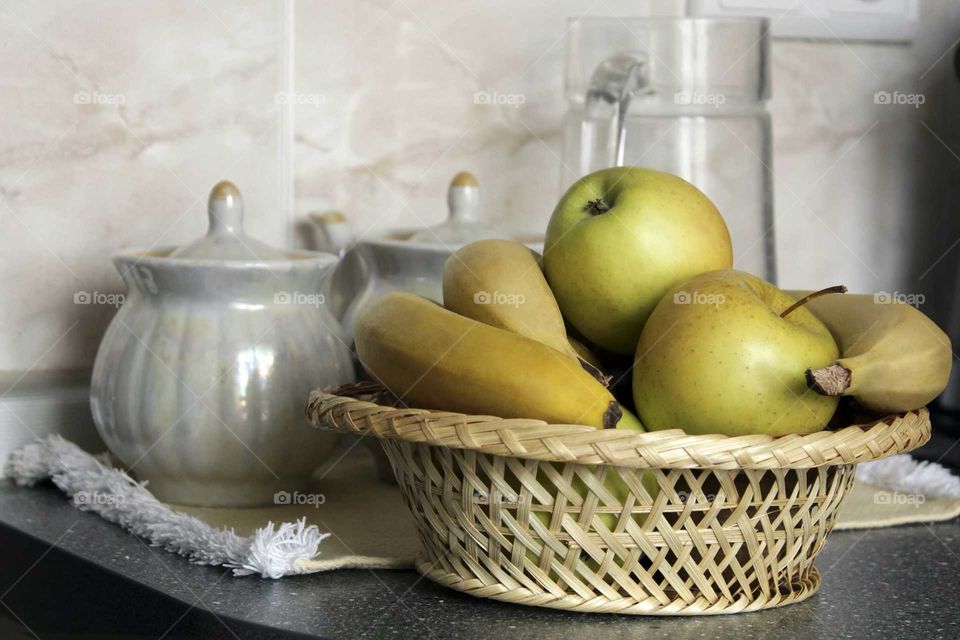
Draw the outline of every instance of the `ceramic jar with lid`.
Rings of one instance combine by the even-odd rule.
[[[161,500],[181,504],[207,506],[255,506],[275,503],[275,494],[304,488],[311,474],[337,444],[334,435],[308,427],[302,410],[311,389],[354,381],[350,352],[339,324],[327,308],[325,280],[338,261],[334,254],[276,249],[247,236],[242,229],[243,202],[238,189],[229,182],[221,182],[209,194],[209,234],[186,247],[123,251],[113,258],[129,292],[105,334],[96,357],[91,388],[91,404],[98,431],[114,455]]]
[[[448,218],[435,226],[416,229],[395,229],[354,237],[347,219],[342,213],[311,214],[311,220],[318,228],[321,243],[326,250],[343,254],[343,260],[331,280],[331,309],[340,320],[348,338],[352,339],[357,315],[364,305],[390,291],[399,290],[415,293],[442,303],[442,273],[445,262],[456,249],[475,241],[487,238],[513,238],[538,251],[543,247],[542,238],[516,237],[492,223],[480,208],[480,188],[477,179],[468,172],[460,172],[453,177],[447,193]]]

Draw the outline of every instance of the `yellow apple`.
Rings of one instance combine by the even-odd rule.
[[[546,233],[544,259],[546,276],[564,317],[587,339],[606,350],[623,354],[632,354],[646,319],[667,290],[690,277],[703,272],[732,267],[732,247],[725,222],[712,202],[694,186],[679,177],[655,170],[632,167],[618,167],[598,171],[582,178],[569,188],[556,207]]]
[[[781,317],[795,303],[794,299],[771,284],[749,274],[732,270],[721,270],[697,275],[671,290],[658,304],[644,327],[637,346],[633,376],[633,393],[637,411],[647,431],[677,428],[693,434],[719,433],[728,435],[757,434],[777,435],[820,431],[825,427],[837,407],[837,398],[819,395],[807,387],[805,371],[833,364],[839,356],[838,346],[826,326],[802,305]]]

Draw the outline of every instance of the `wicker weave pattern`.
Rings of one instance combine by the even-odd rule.
[[[618,473],[607,467],[539,462],[527,468],[515,500],[505,497],[495,481],[510,475],[487,472],[524,464],[512,459],[394,441],[384,441],[410,509],[414,512],[425,553],[417,568],[439,583],[476,595],[517,603],[582,611],[645,614],[727,613],[764,608],[800,600],[815,592],[820,580],[812,564],[833,525],[837,507],[853,482],[852,466],[825,467],[809,472],[793,470],[755,473],[717,470],[654,472],[662,489],[657,501],[638,491],[623,506],[608,498],[603,501],[604,473]],[[626,484],[637,484],[642,471],[620,470]],[[577,492],[570,475],[597,489]],[[716,495],[702,490],[704,486],[722,488]],[[545,522],[530,513],[544,514]]]
[[[350,398],[331,395],[318,390],[311,395],[306,414],[315,425],[351,433],[362,434],[371,431],[381,438],[392,438],[501,455],[552,461],[575,461],[590,464],[604,463],[637,468],[663,469],[672,468],[759,469],[803,468],[842,464],[851,464],[878,459],[913,449],[925,443],[930,437],[929,415],[926,408],[896,416],[867,427],[855,426],[809,434],[774,437],[758,434],[732,437],[720,435],[688,435],[678,429],[643,433],[613,429],[601,430],[579,425],[550,425],[538,420],[512,419],[386,407]]]
[[[638,434],[538,422],[392,408],[316,391],[306,411],[315,425],[347,432],[377,434],[390,460],[406,503],[414,515],[424,550],[417,569],[433,581],[473,595],[515,603],[589,612],[672,615],[732,613],[774,607],[802,600],[815,593],[821,580],[813,563],[833,526],[838,506],[853,484],[855,461],[879,458],[920,445],[930,437],[927,411],[915,412],[864,428],[853,427],[811,436],[725,438],[721,436],[688,436],[678,431]]]

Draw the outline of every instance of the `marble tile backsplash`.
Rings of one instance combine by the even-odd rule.
[[[279,142],[277,106],[280,5],[271,1],[240,5],[224,0],[149,2],[37,2],[6,0],[0,4],[0,84],[0,215],[3,221],[0,255],[4,270],[0,316],[0,371],[89,367],[114,307],[109,304],[75,304],[75,296],[123,291],[109,256],[121,247],[180,244],[202,233],[206,227],[206,196],[211,186],[226,175],[244,186],[250,232],[271,242],[284,242],[284,223],[277,211]]]
[[[245,192],[249,233],[274,244],[311,245],[303,217],[309,210],[343,210],[359,234],[392,227],[429,225],[443,220],[446,184],[456,171],[468,168],[480,178],[487,215],[515,231],[541,231],[558,196],[565,28],[568,16],[681,14],[683,0],[654,0],[433,2],[414,0],[228,2],[224,0],[35,2],[7,0],[0,4],[0,257],[4,270],[0,319],[0,372],[70,369],[89,367],[113,306],[75,303],[77,293],[123,291],[108,256],[120,247],[179,244],[204,232],[206,191],[219,179],[230,178]],[[957,265],[951,247],[960,230],[946,186],[959,164],[955,88],[951,45],[960,33],[960,4],[925,2],[920,37],[911,46],[777,41],[772,48],[775,195],[780,281],[787,288],[844,283],[858,290],[923,291],[936,296]],[[875,103],[875,91],[921,92],[927,99],[921,107]],[[477,91],[522,95],[522,105],[477,104]]]

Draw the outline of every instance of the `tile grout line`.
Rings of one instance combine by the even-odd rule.
[[[294,154],[295,108],[294,91],[296,87],[295,66],[295,50],[296,46],[295,27],[296,0],[281,0],[281,9],[279,19],[279,51],[278,80],[280,95],[285,96],[284,100],[275,100],[279,107],[278,120],[279,132],[278,157],[278,206],[282,219],[282,236],[286,246],[293,247],[295,243],[295,226],[296,222],[295,199]]]

